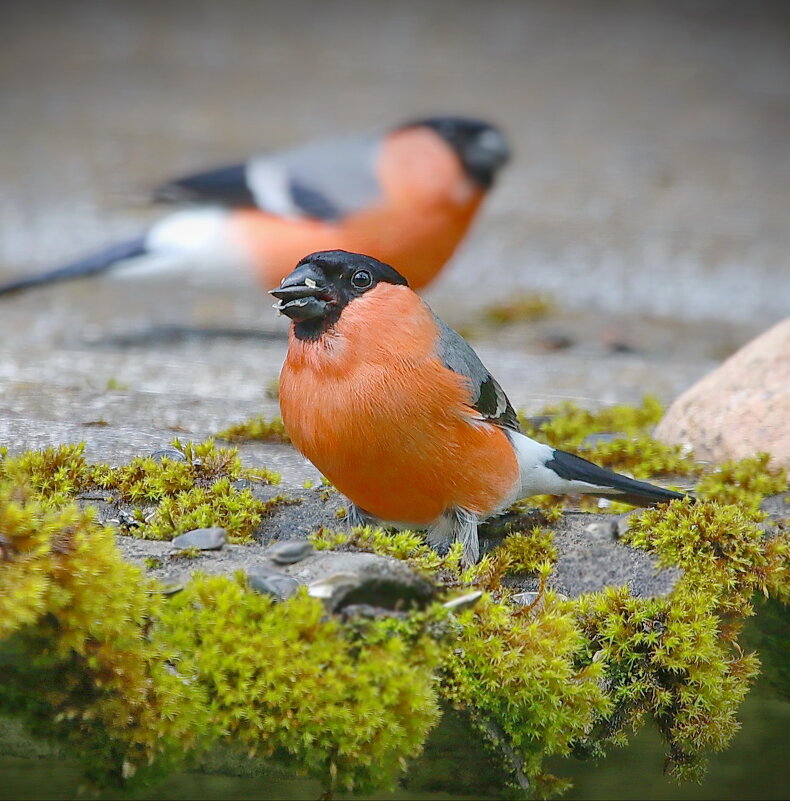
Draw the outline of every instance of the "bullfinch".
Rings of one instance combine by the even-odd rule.
[[[482,201],[510,154],[503,134],[488,122],[461,117],[437,117],[407,122],[383,134],[320,141],[291,150],[254,157],[248,161],[173,180],[155,191],[156,200],[191,203],[190,207],[163,218],[146,233],[59,268],[0,285],[0,295],[68,279],[107,272],[135,276],[185,270],[204,275],[219,272],[230,265],[249,268],[266,288],[277,286],[304,253],[327,248],[359,249],[396,265],[416,289],[427,285],[449,260],[470,225]]]
[[[279,395],[283,420],[294,446],[349,499],[348,524],[376,524],[427,531],[427,541],[441,550],[460,540],[467,564],[479,560],[478,523],[502,512],[518,499],[540,494],[592,494],[642,507],[681,498],[682,494],[611,472],[575,455],[542,444],[521,433],[518,419],[505,393],[464,339],[438,318],[398,271],[370,256],[336,250],[307,255],[271,294],[279,300],[274,308],[291,319],[288,350],[280,378]]]

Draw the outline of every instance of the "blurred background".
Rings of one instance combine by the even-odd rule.
[[[467,335],[517,406],[531,410],[569,397],[589,406],[639,399],[647,391],[668,402],[740,345],[787,314],[790,307],[790,3],[694,2],[443,0],[378,3],[351,1],[276,3],[138,0],[0,3],[0,280],[50,267],[139,232],[163,213],[148,204],[148,189],[170,177],[327,136],[378,130],[420,115],[469,113],[501,125],[515,152],[466,241],[426,296],[438,312]],[[231,272],[220,287],[164,279],[147,283],[85,281],[0,299],[0,442],[20,449],[85,438],[88,457],[117,462],[181,433],[195,440],[257,413],[276,414],[278,404],[263,391],[277,375],[284,352],[283,322],[275,320],[267,295]],[[755,785],[743,767],[733,785],[747,798]],[[769,728],[748,753],[770,753]],[[506,304],[517,296],[525,301],[518,314]]]
[[[565,395],[592,402],[633,401],[649,390],[668,401],[719,359],[787,313],[790,295],[790,180],[790,7],[785,3],[661,2],[398,2],[177,2],[30,2],[0,7],[4,44],[0,56],[0,279],[51,267],[139,231],[164,213],[147,202],[150,188],[168,177],[323,137],[383,129],[416,115],[465,112],[501,124],[515,151],[470,235],[427,295],[438,311],[473,338],[517,405],[536,406]],[[112,377],[135,389],[158,391],[165,375],[170,389],[200,394],[213,381],[232,388],[237,399],[257,400],[261,381],[275,376],[283,348],[269,343],[179,339],[168,363],[128,349],[130,345],[169,345],[156,337],[156,326],[276,327],[263,294],[240,287],[241,274],[229,271],[227,284],[206,288],[174,281],[143,284],[87,281],[0,300],[0,379],[102,385]],[[538,324],[488,332],[478,324],[488,306],[520,292],[550,298],[554,316]],[[180,385],[172,359],[184,366],[197,346],[201,367]],[[118,353],[97,353],[96,344],[126,346]],[[622,356],[615,365],[593,358],[614,352]]]

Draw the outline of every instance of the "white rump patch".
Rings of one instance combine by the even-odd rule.
[[[249,274],[250,266],[249,259],[230,233],[228,222],[230,211],[220,207],[187,209],[168,215],[152,227],[146,237],[147,254],[126,261],[112,270],[111,276],[121,278],[136,278],[184,274],[196,278],[199,282],[225,284],[232,273]]]
[[[517,498],[525,498],[540,494],[598,494],[605,488],[582,481],[564,479],[545,464],[553,459],[554,449],[547,445],[536,441],[518,432],[506,431],[514,447],[520,470],[521,488]],[[607,494],[617,491],[608,489]]]

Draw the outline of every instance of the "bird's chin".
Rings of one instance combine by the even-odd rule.
[[[277,306],[277,310],[297,323],[325,317],[328,311],[329,305],[328,301],[315,297],[309,296],[294,299],[287,302],[282,302]]]

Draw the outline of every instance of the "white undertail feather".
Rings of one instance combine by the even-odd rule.
[[[152,226],[146,237],[146,254],[121,263],[110,272],[112,276],[120,278],[138,278],[183,273],[195,278],[198,282],[224,284],[235,273],[249,273],[249,258],[233,237],[229,227],[229,210],[219,207],[187,209],[170,214]]]
[[[520,471],[521,487],[516,499],[542,494],[600,494],[603,488],[607,494],[618,494],[617,490],[600,486],[583,481],[564,479],[545,464],[554,458],[554,449],[547,445],[536,441],[518,432],[506,431],[509,437],[516,453]]]

